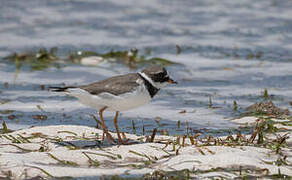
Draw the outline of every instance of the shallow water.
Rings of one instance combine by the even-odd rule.
[[[135,47],[144,53],[151,49],[150,56],[166,58],[182,64],[168,67],[171,75],[180,83],[176,86],[169,86],[160,92],[150,104],[134,110],[122,113],[119,122],[121,129],[128,132],[135,132],[132,127],[134,120],[137,133],[141,134],[143,125],[147,134],[155,127],[166,129],[172,134],[181,134],[211,129],[220,129],[237,128],[229,120],[236,117],[247,106],[264,99],[262,95],[265,88],[272,94],[274,103],[280,107],[292,109],[289,103],[292,99],[292,2],[288,0],[275,1],[271,0],[254,1],[250,0],[240,1],[224,0],[219,2],[215,0],[199,1],[188,0],[182,1],[121,1],[113,0],[109,1],[73,0],[60,1],[56,0],[28,0],[24,1],[10,0],[0,0],[0,58],[15,52],[37,50],[41,47],[58,47],[61,54],[79,50],[87,50],[99,52],[107,52],[111,50],[128,50]],[[9,128],[16,129],[39,125],[70,124],[77,124],[95,126],[95,122],[91,116],[95,111],[81,105],[73,98],[59,95],[42,90],[40,85],[59,85],[63,83],[67,85],[84,84],[131,71],[138,71],[119,64],[104,64],[94,67],[69,64],[60,69],[52,68],[42,71],[32,71],[28,68],[22,68],[16,80],[14,81],[15,65],[1,59],[0,64],[0,102],[7,102],[0,105],[0,110],[14,109],[15,119],[8,118],[9,114],[0,114],[2,120],[6,121]],[[112,113],[106,111],[105,116],[108,126],[113,130]],[[33,119],[34,114],[43,114],[47,116],[46,120]],[[239,106],[239,112],[233,112],[233,103],[235,99]],[[211,95],[214,108],[209,108],[209,99]],[[181,54],[177,54],[176,44],[182,48]],[[177,121],[181,121],[181,128],[177,127]],[[185,109],[187,113],[178,113]],[[3,84],[8,81],[8,88]]]

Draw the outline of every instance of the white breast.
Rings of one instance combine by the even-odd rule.
[[[134,91],[122,94],[118,96],[108,93],[101,93],[97,95],[92,95],[86,91],[82,89],[76,88],[72,89],[68,89],[68,95],[70,95],[78,98],[81,103],[85,105],[89,106],[95,109],[100,109],[106,106],[109,108],[106,110],[115,111],[124,111],[136,108],[137,107],[141,106],[147,103],[151,100],[151,98],[144,84],[145,83],[138,82],[140,85]]]

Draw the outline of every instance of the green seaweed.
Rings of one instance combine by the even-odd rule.
[[[96,160],[94,160],[86,153],[88,152],[82,152],[82,154],[84,154],[88,159],[88,163],[89,161],[90,166],[99,167],[100,166],[100,162]]]
[[[57,161],[58,161],[59,164],[64,165],[71,166],[75,166],[73,167],[80,166],[78,164],[72,161],[64,160],[62,160],[58,158],[50,153],[48,153],[48,156]]]
[[[86,57],[95,56],[101,57],[109,63],[117,63],[122,64],[130,68],[136,68],[147,65],[154,65],[152,64],[167,66],[179,63],[177,63],[164,58],[156,57],[151,57],[149,58],[145,56],[150,54],[143,55],[139,55],[139,49],[134,49],[122,51],[118,51],[110,50],[109,52],[101,53],[96,52],[92,51],[75,51],[61,57],[57,55],[57,48],[55,47],[50,49],[41,48],[37,51],[33,51],[20,53],[14,53],[3,58],[5,60],[12,62],[16,65],[16,70],[14,79],[16,80],[21,69],[24,65],[28,65],[32,71],[41,71],[51,67],[59,68],[66,64],[80,64],[82,59]]]
[[[212,97],[210,96],[209,95],[209,100],[208,107],[211,108],[213,107]]]
[[[57,50],[57,48],[52,48],[48,50],[44,48],[40,48],[37,52],[33,52],[15,53],[12,54],[3,58],[5,60],[7,60],[15,63],[16,67],[15,78],[16,79],[21,68],[24,64],[28,64],[30,66],[31,70],[43,70],[53,66],[58,67],[59,67],[56,63],[57,60],[59,59],[56,54]]]
[[[0,133],[1,134],[5,134],[11,132],[7,127],[6,123],[4,120],[2,124],[2,130],[1,128],[0,130],[1,130]]]
[[[236,101],[234,99],[233,104],[233,111],[237,111],[238,110],[238,106]]]
[[[8,110],[10,109],[6,110],[0,110],[0,114],[10,114],[14,112],[14,110]]]

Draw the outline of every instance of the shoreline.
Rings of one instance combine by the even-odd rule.
[[[106,142],[101,140],[102,130],[85,126],[66,125],[48,126],[40,126],[16,131],[6,134],[0,134],[0,141],[1,143],[0,154],[1,159],[0,164],[1,169],[0,173],[0,177],[8,177],[14,179],[31,178],[35,177],[54,178],[58,177],[87,178],[91,177],[100,178],[109,176],[123,178],[129,177],[142,178],[158,176],[190,177],[204,178],[219,177],[227,178],[246,177],[258,177],[271,178],[275,176],[284,177],[292,177],[292,171],[291,166],[292,158],[292,153],[289,149],[292,143],[292,139],[287,136],[291,135],[291,126],[285,126],[282,124],[283,120],[278,120],[277,126],[282,129],[281,132],[273,133],[264,133],[264,142],[259,143],[259,139],[260,133],[247,135],[242,135],[234,134],[229,136],[217,137],[212,139],[210,136],[206,138],[179,136],[166,136],[156,135],[153,142],[146,142],[146,136],[138,136],[131,134],[125,134],[133,144],[129,145],[111,145]],[[278,149],[274,150],[266,144],[273,142],[278,138],[285,136],[285,145],[279,145]],[[259,118],[245,118],[234,120],[246,124],[247,119],[254,124]],[[116,138],[116,133],[111,134]]]

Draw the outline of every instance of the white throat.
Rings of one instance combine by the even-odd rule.
[[[151,78],[150,78],[143,72],[138,72],[138,74],[139,74],[144,78],[153,86],[158,89],[161,89],[159,88],[158,88]]]

